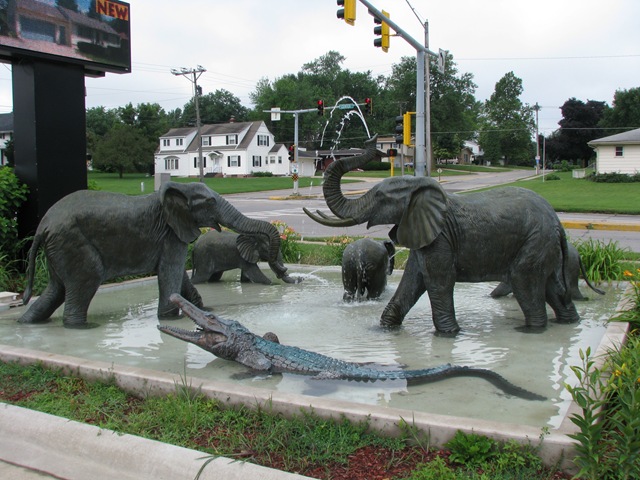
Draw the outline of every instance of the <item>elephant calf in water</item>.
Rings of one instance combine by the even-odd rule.
[[[365,294],[367,299],[378,298],[385,289],[388,275],[392,273],[394,266],[395,247],[391,241],[380,241],[364,238],[351,243],[345,248],[342,259],[342,279],[345,292],[343,296],[344,301],[361,300]]]
[[[240,234],[232,232],[211,230],[199,237],[194,246],[192,255],[193,265],[192,280],[194,284],[219,281],[224,272],[235,269],[241,269],[241,281],[270,285],[272,281],[263,274],[256,262],[269,260],[269,243],[266,238],[254,235]],[[274,271],[278,277],[287,283],[297,283],[297,280],[279,271]],[[282,254],[278,251],[278,262],[282,265]]]

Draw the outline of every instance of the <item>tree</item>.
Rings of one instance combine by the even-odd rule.
[[[298,133],[300,145],[310,149],[323,147],[327,149],[327,142],[340,140],[340,147],[356,146],[361,147],[366,138],[364,122],[370,125],[370,131],[376,131],[377,114],[375,105],[373,115],[361,118],[355,111],[333,109],[336,102],[344,97],[350,97],[356,104],[363,104],[366,98],[378,99],[380,91],[379,82],[372,77],[370,72],[352,72],[341,67],[344,57],[337,52],[332,51],[304,65],[297,74],[289,74],[271,81],[265,78],[261,79],[251,97],[255,107],[252,117],[265,120],[269,125],[270,115],[262,112],[278,106],[283,110],[300,110],[315,109],[318,100],[324,100],[325,116],[319,116],[312,112],[298,114]],[[294,117],[290,114],[283,114],[280,121],[270,123],[270,128],[279,142],[292,142],[294,138]],[[349,103],[348,99],[340,103]]]
[[[611,135],[623,132],[633,128],[640,128],[640,87],[636,87],[628,90],[617,90],[615,93],[612,108],[605,109],[601,125],[602,127],[613,130],[607,133]]]
[[[473,75],[469,73],[459,75],[457,66],[451,54],[447,54],[444,73],[440,73],[435,62],[429,61],[430,85],[430,100],[432,147],[435,158],[451,158],[457,156],[465,140],[473,138],[476,129],[479,105],[474,96],[476,86],[473,81]],[[416,81],[417,63],[415,57],[403,57],[400,63],[392,65],[392,72],[386,83],[387,92],[386,97],[390,106],[386,131],[392,131],[394,116],[407,111],[414,111],[416,107]]]
[[[157,141],[152,144],[139,129],[131,125],[119,123],[112,127],[97,143],[93,156],[93,166],[96,170],[118,172],[120,179],[125,172],[143,171],[147,170],[149,165],[153,163],[153,153],[157,144]]]
[[[605,102],[589,100],[585,103],[575,98],[569,98],[561,108],[563,118],[558,122],[561,129],[553,134],[547,142],[547,157],[551,160],[565,160],[578,163],[584,168],[590,159],[594,158],[595,154],[592,148],[587,145],[589,141],[603,136],[603,131],[598,126],[602,119],[606,106]]]
[[[484,104],[481,115],[481,122],[480,143],[484,151],[484,158],[491,161],[504,160],[505,164],[512,162],[519,164],[529,164],[532,160],[532,136],[534,129],[533,111],[531,107],[522,103],[519,98],[523,91],[522,80],[512,72],[507,72],[496,84],[495,91]]]
[[[199,96],[198,100],[199,104],[200,116],[202,124],[211,124],[228,123],[232,117],[239,122],[247,121],[248,117],[248,109],[241,104],[240,99],[227,90],[219,89],[214,92]],[[180,120],[180,126],[195,126],[196,120],[195,102],[193,98],[184,106]]]

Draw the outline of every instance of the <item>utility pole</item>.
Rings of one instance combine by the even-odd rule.
[[[204,183],[204,172],[202,148],[201,129],[201,124],[199,106],[199,101],[200,89],[197,83],[198,78],[207,70],[203,67],[199,65],[195,68],[190,68],[190,69],[182,67],[179,70],[175,69],[171,69],[171,73],[177,76],[181,75],[188,79],[193,84],[194,92],[194,101],[196,112],[196,125],[197,131],[198,153],[199,181]]]
[[[533,108],[535,112],[536,118],[536,155],[535,159],[536,165],[536,175],[539,174],[540,155],[539,136],[539,132],[538,113],[541,107],[539,106],[537,102],[536,103]]]

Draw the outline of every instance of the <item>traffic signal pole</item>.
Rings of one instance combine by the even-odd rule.
[[[425,22],[425,45],[420,44],[398,25],[376,8],[367,0],[358,0],[368,8],[369,13],[376,18],[386,23],[402,38],[415,48],[416,52],[417,73],[416,78],[416,127],[415,150],[415,176],[431,176],[431,153],[430,116],[430,101],[426,94],[429,87],[427,82],[429,81],[427,63],[427,55],[437,58],[438,54],[428,49],[428,24]]]

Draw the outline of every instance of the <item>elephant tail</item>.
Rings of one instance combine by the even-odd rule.
[[[570,305],[572,302],[571,291],[570,284],[571,286],[570,270],[569,266],[570,258],[568,248],[568,243],[564,229],[560,225],[560,240],[562,255],[562,277],[565,288],[565,292],[563,297],[563,301],[564,305]]]
[[[35,275],[36,261],[37,253],[40,247],[42,240],[42,234],[36,234],[33,241],[32,245],[29,251],[28,260],[28,265],[26,275],[26,284],[25,289],[23,295],[23,305],[27,305],[32,295],[34,275]]]
[[[578,259],[580,270],[585,281],[589,288],[593,290],[595,292],[600,295],[605,295],[605,292],[603,290],[599,289],[592,284],[589,279],[587,274],[586,269],[579,255],[578,254]]]

